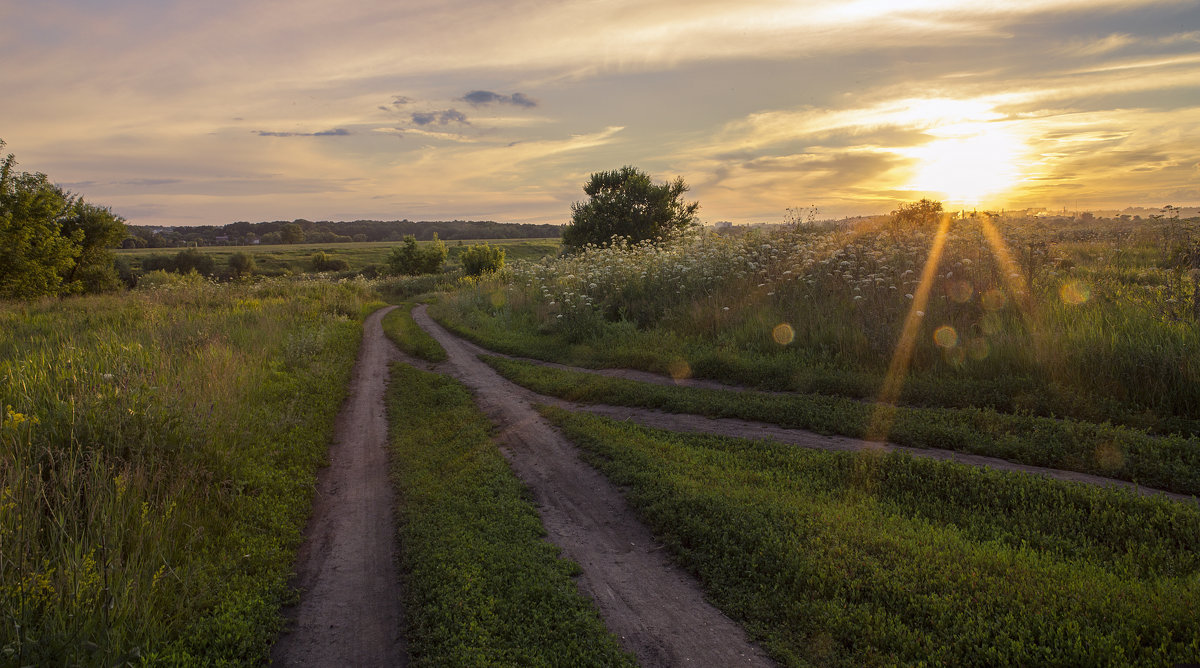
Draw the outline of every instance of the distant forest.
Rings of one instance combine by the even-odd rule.
[[[547,238],[562,236],[562,226],[549,224],[501,223],[490,221],[384,221],[362,220],[349,222],[313,221],[298,219],[293,221],[251,222],[236,222],[221,226],[172,227],[126,225],[128,235],[121,244],[125,248],[162,248],[196,246],[234,246],[262,244],[334,243],[376,241],[400,241],[408,234],[419,240],[430,240],[436,233],[442,240],[475,239]]]

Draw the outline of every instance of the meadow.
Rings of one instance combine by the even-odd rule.
[[[385,302],[402,304],[382,321],[385,333],[405,352],[433,363],[448,353],[412,320],[412,307],[423,302],[445,327],[494,351],[585,367],[621,367],[728,383],[727,390],[687,388],[599,376],[494,356],[485,360],[506,377],[539,393],[581,401],[762,421],[823,432],[980,454],[1099,475],[1192,495],[1200,494],[1199,220],[1059,224],[978,216],[942,220],[938,227],[800,225],[732,237],[706,233],[633,245],[617,243],[560,256],[556,239],[503,241],[510,262],[498,273],[467,280],[452,266],[442,274],[369,280],[326,274],[227,281],[169,275],[119,294],[0,305],[0,665],[241,664],[265,662],[283,623],[280,608],[296,598],[287,580],[360,340],[364,316]],[[545,407],[543,412],[624,495],[676,561],[698,577],[708,597],[784,665],[991,664],[1166,664],[1200,657],[1195,611],[1200,601],[1200,511],[1196,504],[904,456],[815,452],[770,442],[676,434]],[[452,380],[397,363],[387,399],[409,649],[415,665],[510,663],[626,665],[630,660],[571,581],[578,568],[547,543],[528,494],[505,464],[467,390]],[[393,244],[213,248],[219,267],[237,250],[254,253],[260,273],[301,274],[318,250],[348,259],[347,276],[383,261]],[[175,250],[122,251],[131,259]]]
[[[1195,221],[1057,227],[1035,220],[1001,221],[982,216],[945,221],[946,230],[802,226],[736,238],[708,234],[671,242],[589,247],[577,254],[516,265],[505,276],[458,293],[437,306],[434,314],[446,325],[492,350],[590,367],[628,367],[687,377],[709,378],[766,389],[841,396],[917,406],[975,408],[1112,423],[1159,434],[1200,435],[1200,299],[1197,290],[1200,249]]]
[[[389,253],[402,242],[354,242],[330,244],[301,244],[200,247],[199,251],[213,259],[216,274],[228,274],[229,258],[239,252],[253,257],[256,275],[275,276],[314,273],[313,254],[324,253],[329,260],[344,260],[348,268],[338,273],[350,276],[366,272],[371,277],[386,266]],[[450,270],[458,266],[458,256],[468,246],[480,243],[503,247],[509,260],[535,260],[558,251],[559,239],[488,239],[445,242],[448,250],[447,264]],[[182,249],[176,248],[117,249],[117,255],[128,260],[133,270],[140,273],[144,259],[151,257],[172,257]]]
[[[279,607],[294,596],[286,584],[310,505],[316,470],[322,465],[359,343],[362,317],[381,303],[365,281],[279,281],[222,285],[186,276],[150,291],[0,305],[0,451],[0,663],[15,665],[113,665],[126,663],[239,664],[263,662],[282,623]]]

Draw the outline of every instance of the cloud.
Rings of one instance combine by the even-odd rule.
[[[469,103],[477,107],[495,103],[500,104],[507,104],[527,108],[537,107],[538,103],[537,101],[520,92],[513,93],[512,95],[503,95],[491,91],[479,90],[474,90],[463,96],[461,100]]]
[[[428,112],[414,112],[411,116],[413,122],[419,126],[423,126],[434,124],[444,126],[452,122],[469,125],[467,117],[462,113],[454,109],[447,109],[447,110]]]
[[[334,129],[309,133],[293,132],[282,132],[257,130],[252,132],[258,136],[269,137],[307,137],[330,136],[347,136],[353,133],[343,128],[336,128]]]
[[[406,96],[397,96],[393,99],[392,104],[394,106],[401,106],[406,105],[414,101],[413,99]]]

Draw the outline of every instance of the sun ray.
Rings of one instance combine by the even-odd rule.
[[[913,295],[913,300],[891,360],[865,436],[867,440],[881,441],[886,439],[894,420],[897,402],[907,374],[943,251],[947,240],[951,219],[949,214],[943,213],[917,288]]]

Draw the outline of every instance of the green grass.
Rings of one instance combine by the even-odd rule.
[[[639,329],[628,323],[598,323],[592,335],[574,342],[562,332],[546,331],[526,312],[494,307],[499,298],[489,298],[476,308],[462,308],[465,291],[431,308],[430,313],[445,328],[486,348],[502,353],[590,368],[628,368],[664,374],[677,373],[765,390],[821,394],[873,401],[880,394],[884,373],[842,363],[822,352],[795,348],[762,350],[739,343],[717,341],[704,336],[679,334],[664,328]],[[1184,414],[1163,414],[1115,397],[1121,388],[1098,394],[1081,393],[1066,385],[1029,374],[1001,372],[978,375],[942,372],[909,375],[900,391],[899,402],[916,407],[991,408],[1001,412],[1070,417],[1090,422],[1107,422],[1162,434],[1200,435],[1200,419]],[[1171,349],[1170,342],[1151,342],[1141,350],[1128,349],[1125,356],[1142,369],[1142,374],[1153,374],[1173,360],[1156,358],[1157,351]],[[1103,328],[1105,323],[1096,320],[1087,326]],[[766,333],[771,327],[761,324],[756,328]],[[1108,363],[1099,358],[1088,366]],[[1075,335],[1088,338],[1076,328]],[[1185,364],[1176,363],[1176,372]],[[1085,341],[1078,348],[1088,349]]]
[[[945,449],[997,457],[1027,464],[1091,473],[1185,494],[1200,495],[1200,443],[1195,438],[1157,437],[1126,428],[1026,415],[1012,415],[985,409],[952,409],[897,407],[892,414],[888,440],[906,446]],[[508,379],[541,394],[582,402],[654,408],[671,412],[755,420],[830,434],[863,437],[880,414],[880,406],[844,398],[805,394],[787,395],[665,386],[546,367],[523,361],[487,356],[482,359]]]
[[[327,244],[224,246],[203,247],[198,250],[213,257],[218,273],[226,268],[231,255],[238,252],[247,253],[254,258],[256,268],[255,273],[268,276],[311,272],[311,256],[318,252],[325,252],[329,258],[345,260],[351,272],[358,272],[369,266],[384,267],[392,248],[399,246],[401,242],[358,242]],[[508,260],[536,260],[559,251],[559,239],[511,239],[485,240],[491,245],[504,247]],[[176,248],[117,249],[116,254],[130,259],[135,269],[139,269],[143,258],[154,255],[174,255],[182,249]],[[482,241],[465,240],[461,247],[457,241],[447,241],[449,269],[458,268],[458,256],[468,246]]]
[[[441,345],[413,321],[411,313],[415,303],[405,303],[387,314],[381,322],[385,333],[400,349],[409,354],[434,363],[446,361],[448,357]]]
[[[544,539],[545,532],[524,487],[516,479],[490,437],[491,424],[475,407],[468,390],[453,380],[396,363],[388,390],[392,471],[396,490],[402,567],[405,579],[406,636],[413,666],[574,666],[634,665],[605,628],[594,608],[578,591],[572,578],[579,566],[558,556],[558,550]]]
[[[542,412],[583,449],[588,460],[625,489],[630,502],[678,560],[698,576],[711,599],[786,665],[1170,665],[1200,657],[1196,612],[1200,598],[1200,508],[1116,491],[891,454],[819,452],[767,442],[676,434],[547,407]]]
[[[0,430],[0,662],[21,665],[112,665],[139,657],[151,663],[242,664],[264,662],[282,621],[278,608],[294,595],[286,584],[309,510],[317,469],[323,461],[360,341],[362,315],[380,305],[363,282],[266,281],[255,285],[225,285],[185,280],[153,291],[0,306],[0,407],[10,406]]]

